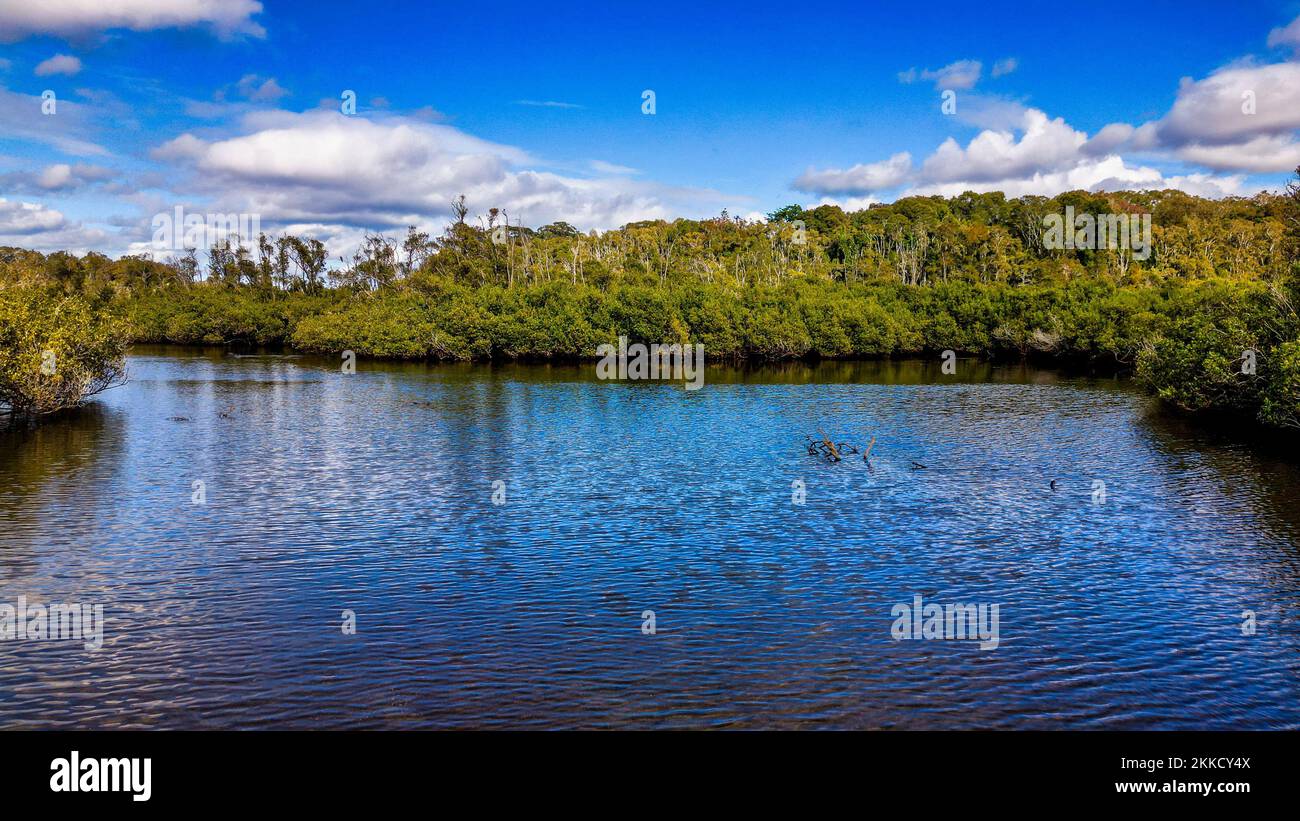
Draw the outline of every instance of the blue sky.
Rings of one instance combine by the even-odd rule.
[[[264,230],[314,233],[342,254],[367,230],[399,231],[411,223],[438,230],[453,196],[465,193],[474,214],[497,206],[530,226],[562,218],[584,229],[607,229],[633,219],[730,213],[755,218],[784,204],[834,202],[851,209],[913,193],[954,194],[966,189],[1049,194],[1072,188],[1179,188],[1215,197],[1280,188],[1300,159],[1300,2],[1194,3],[860,3],[838,6],[665,4],[622,10],[607,4],[566,6],[269,0],[102,0],[91,7],[69,0],[0,0],[0,245],[149,253],[152,216],[175,208],[258,214]],[[358,94],[356,115],[339,112],[343,90]],[[655,92],[655,114],[642,113],[642,91]],[[45,90],[55,92],[55,114],[40,113]],[[956,111],[941,107],[947,91]]]

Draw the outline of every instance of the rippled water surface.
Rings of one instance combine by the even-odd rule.
[[[131,381],[79,413],[34,430],[0,434],[0,603],[102,603],[106,625],[100,650],[71,641],[0,640],[0,727],[170,728],[713,727],[1228,729],[1300,727],[1300,470],[1267,449],[1159,416],[1128,384],[962,362],[958,378],[917,363],[830,364],[743,372],[712,369],[699,393],[672,384],[596,382],[592,367],[395,365],[361,361],[354,376],[323,360],[140,348],[130,361]],[[926,602],[999,604],[1001,645],[990,651],[969,640],[893,640],[891,608],[919,594]],[[805,437],[820,428],[838,442],[876,441],[871,470],[856,456],[832,465],[807,454]],[[342,633],[342,610],[356,612],[356,635]],[[1256,612],[1256,634],[1242,635],[1245,610]],[[642,634],[644,610],[655,611],[656,634]],[[505,482],[505,505],[493,505],[493,482]],[[207,504],[193,505],[194,481],[203,481]],[[796,479],[807,489],[804,505],[792,503]]]

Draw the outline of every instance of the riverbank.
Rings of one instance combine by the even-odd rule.
[[[633,223],[616,230],[583,234],[563,223],[532,228],[467,222],[464,213],[437,238],[412,229],[403,240],[368,234],[350,259],[328,269],[324,246],[313,238],[259,236],[252,247],[229,235],[210,248],[205,272],[193,248],[163,262],[0,249],[0,282],[45,289],[51,296],[78,295],[126,321],[133,342],[285,347],[309,353],[420,361],[583,361],[625,336],[631,344],[701,344],[709,362],[765,362],[954,356],[1132,373],[1149,392],[1181,412],[1241,414],[1271,429],[1300,428],[1300,193],[1297,187],[1285,194],[1208,201],[1175,191],[1067,192],[1051,199],[968,193],[955,198],[914,197],[848,214],[833,206],[782,208],[764,222],[730,218]],[[1059,212],[1091,215],[1150,215],[1151,241],[1140,257],[1127,247],[1053,249],[1044,245],[1043,220]],[[24,363],[41,351],[27,338]]]
[[[619,286],[604,290],[587,285],[556,284],[508,289],[425,282],[382,292],[279,293],[215,282],[113,292],[93,303],[120,320],[121,331],[135,344],[219,345],[228,350],[273,349],[336,357],[348,350],[363,358],[419,361],[568,362],[596,360],[598,347],[626,334],[632,342],[701,343],[709,363],[945,358],[947,352],[965,361],[1025,362],[1101,374],[1127,373],[1171,407],[1187,413],[1227,413],[1275,428],[1300,428],[1300,326],[1294,310],[1296,288],[1254,282],[1213,280],[1140,287],[1079,280],[1059,286],[953,283],[929,286],[799,281],[738,291],[717,286]],[[22,355],[29,370],[39,365],[42,348],[30,339]]]
[[[929,286],[801,281],[737,291],[716,286],[599,288],[565,284],[504,289],[493,286],[474,288],[443,282],[383,292],[261,295],[251,290],[206,283],[136,296],[122,303],[137,342],[281,347],[314,354],[338,355],[345,351],[376,359],[452,361],[583,361],[596,359],[597,348],[626,334],[632,342],[702,343],[709,362],[760,362],[942,357],[947,350],[960,357],[1035,364],[1101,373],[1130,373],[1148,390],[1180,412],[1244,415],[1273,428],[1300,428],[1300,323],[1294,311],[1296,289],[1259,282],[1207,281],[1140,287],[1079,280],[1058,286],[952,283]]]

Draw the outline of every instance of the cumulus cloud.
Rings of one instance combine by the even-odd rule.
[[[1181,190],[1192,195],[1210,198],[1220,198],[1230,196],[1239,196],[1246,193],[1244,186],[1245,176],[1240,174],[1225,176],[1218,176],[1202,173],[1175,175],[1166,177],[1164,187]]]
[[[1015,127],[983,130],[963,146],[950,137],[914,170],[907,154],[896,154],[887,161],[840,170],[809,171],[792,183],[794,189],[825,195],[823,201],[856,211],[877,201],[867,193],[903,185],[902,195],[956,196],[967,191],[985,192],[1002,191],[1008,196],[1053,195],[1070,190],[1104,190],[1177,188],[1204,196],[1219,197],[1241,193],[1245,175],[1216,176],[1212,174],[1167,175],[1152,166],[1131,164],[1112,149],[1142,140],[1138,129],[1118,123],[1105,128],[1092,137],[1037,109],[1021,107]],[[1001,113],[1007,117],[1014,109],[1008,108]]]
[[[906,195],[929,195],[956,196],[967,191],[984,192],[1001,191],[1011,198],[1031,195],[1052,196],[1069,190],[1085,190],[1094,191],[1179,189],[1202,196],[1221,197],[1240,193],[1243,182],[1242,176],[1218,177],[1206,174],[1178,176],[1166,176],[1153,167],[1129,165],[1121,156],[1112,155],[1098,159],[1083,159],[1057,170],[1041,170],[1025,176],[986,180],[960,180],[943,183],[924,183],[908,190]]]
[[[35,34],[74,37],[115,29],[143,31],[204,25],[211,27],[219,36],[228,37],[242,34],[261,37],[266,31],[251,18],[262,11],[262,4],[256,0],[93,0],[0,0],[0,19],[5,23],[0,29],[0,42],[13,42]]]
[[[47,252],[65,250],[80,254],[93,250],[103,250],[104,242],[110,238],[105,231],[95,228],[88,228],[77,222],[69,221],[61,212],[49,208],[41,204],[0,198],[0,245],[9,245]]]
[[[1239,170],[1258,173],[1278,172],[1291,170],[1300,167],[1300,143],[1290,136],[1261,136],[1239,143],[1221,146],[1194,144],[1179,148],[1176,153],[1179,158],[1214,170]]]
[[[194,159],[202,155],[207,146],[205,142],[191,134],[185,133],[171,140],[154,149],[151,153],[152,158],[164,161]]]
[[[895,186],[906,185],[903,193],[953,195],[968,191],[1004,191],[1009,197],[1030,194],[1050,195],[1073,189],[1176,188],[1201,196],[1220,197],[1243,193],[1247,174],[1288,172],[1300,165],[1300,60],[1266,64],[1243,58],[1199,79],[1183,78],[1172,106],[1163,117],[1137,125],[1122,122],[1110,123],[1092,135],[1018,102],[984,95],[964,95],[955,118],[983,129],[964,146],[949,137],[914,170],[891,161],[856,166],[847,170],[807,171],[790,185],[797,190],[829,195],[861,195],[881,188],[873,184],[884,177]],[[911,70],[899,75],[900,81],[934,80],[940,88],[974,87],[981,69],[976,61],[960,61],[937,71]],[[1295,46],[1300,57],[1300,17],[1287,26],[1271,31],[1269,46]],[[1147,164],[1134,164],[1124,158],[1124,152],[1137,152],[1149,163],[1151,158],[1176,165],[1180,172],[1172,174]],[[995,63],[992,74],[999,77],[1017,68],[1013,57]]]
[[[857,197],[834,197],[826,196],[814,203],[803,206],[810,209],[822,205],[837,206],[847,212],[854,212],[868,209],[872,205],[882,202],[879,198],[873,196]]]
[[[1112,149],[1140,141],[1139,130],[1119,123],[1108,126],[1089,139],[1087,134],[1068,125],[1062,118],[1051,118],[1039,109],[1025,109],[1017,131],[984,130],[963,148],[950,137],[923,163],[915,186],[908,193],[954,196],[968,190],[980,192],[1003,191],[1009,196],[1051,195],[1070,190],[1100,190],[1177,188],[1202,195],[1220,197],[1240,192],[1244,176],[1183,175],[1167,176],[1151,166],[1132,165]]]
[[[41,204],[17,201],[0,198],[0,236],[25,235],[54,230],[63,227],[66,223],[64,216],[60,212],[47,208]]]
[[[993,66],[991,72],[992,77],[997,78],[1014,72],[1018,67],[1018,59],[1013,57],[1009,57],[997,61]]]
[[[975,60],[959,60],[936,70],[927,69],[919,71],[914,67],[898,75],[900,82],[908,84],[918,81],[933,81],[938,89],[963,90],[973,88],[979,80],[982,72],[982,62]]]
[[[1136,130],[1133,126],[1125,123],[1113,123],[1104,127],[1095,135],[1087,140],[1081,148],[1084,153],[1092,156],[1109,154],[1131,142],[1134,138]]]
[[[822,195],[840,195],[858,197],[897,186],[906,179],[911,169],[912,162],[910,153],[903,152],[892,155],[888,160],[869,164],[859,164],[847,169],[830,168],[821,170],[810,168],[791,184],[795,190]]]
[[[1155,137],[1161,145],[1173,148],[1179,157],[1218,170],[1243,170],[1259,172],[1283,172],[1296,168],[1299,149],[1294,134],[1300,127],[1300,63],[1289,62],[1262,66],[1246,65],[1225,68],[1200,81],[1183,80],[1171,111],[1155,125]]]
[[[79,58],[70,55],[58,54],[39,63],[34,70],[35,76],[50,76],[57,75],[74,76],[82,70],[82,64]]]
[[[953,138],[947,139],[923,164],[921,174],[926,181],[940,183],[956,181],[983,182],[1026,176],[1060,168],[1078,158],[1080,149],[1087,140],[1086,134],[1069,127],[1062,118],[1049,119],[1045,113],[1036,109],[1026,109],[1022,116],[1019,140],[1011,130],[984,130],[963,149]]]
[[[1300,164],[1300,63],[1290,62],[1264,65],[1242,62],[1218,70],[1202,80],[1182,79],[1173,107],[1161,118],[1136,127],[1123,123],[1109,124],[1090,143],[1088,150],[1094,154],[1123,149],[1164,151],[1176,158],[1217,171],[1243,171],[1257,173],[1288,172]]]
[[[623,168],[614,176],[583,180],[527,167],[541,164],[522,149],[480,139],[448,125],[397,115],[352,118],[332,111],[312,110],[307,112],[265,111],[245,115],[239,135],[213,140],[186,133],[155,148],[152,159],[173,164],[183,175],[174,183],[177,190],[208,201],[210,211],[260,214],[263,227],[316,226],[317,232],[356,240],[361,229],[400,230],[412,224],[434,228],[450,215],[450,202],[463,193],[473,209],[503,208],[513,221],[535,226],[562,219],[583,229],[615,227],[632,221],[712,213],[735,198],[714,191],[673,187],[628,178]],[[592,165],[606,174],[616,169]]]
[[[57,163],[47,166],[39,172],[21,171],[0,174],[0,186],[7,190],[45,193],[75,191],[114,178],[117,174],[112,170],[98,165]]]
[[[68,220],[65,215],[40,203],[12,200],[0,197],[0,245],[9,245],[47,252],[62,250],[83,253],[93,250],[101,250],[109,235],[101,229],[84,227],[81,223]]]
[[[1185,78],[1180,85],[1176,101],[1170,111],[1159,123],[1159,136],[1163,142],[1175,145],[1196,143],[1218,145],[1235,143],[1263,134],[1280,134],[1300,129],[1300,63],[1289,62],[1260,66],[1236,66],[1223,69],[1198,82]]]

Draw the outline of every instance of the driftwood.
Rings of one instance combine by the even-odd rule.
[[[841,462],[846,455],[852,454],[856,455],[860,454],[869,471],[874,472],[874,467],[870,461],[871,455],[877,442],[877,436],[872,436],[865,449],[860,451],[857,447],[843,442],[835,443],[819,428],[817,437],[807,436],[807,451],[809,455],[821,457],[832,463]],[[926,469],[927,466],[915,461],[909,460],[909,467],[914,470],[921,469]]]
[[[822,442],[828,453],[832,461],[840,461],[842,457],[841,457],[839,452],[823,431],[819,429],[819,433],[822,438]]]
[[[870,459],[878,438],[873,435],[863,451],[859,451],[857,447],[841,442],[836,444],[819,427],[818,432],[818,438],[806,435],[808,455],[823,457],[829,462],[834,463],[842,461],[845,455],[854,454],[860,454],[869,471],[874,472],[874,468]],[[925,470],[927,466],[914,460],[907,460],[910,470]]]
[[[819,429],[820,440],[816,440],[809,435],[807,448],[809,455],[821,456],[832,462],[841,462],[845,454],[859,454],[858,448],[845,443],[834,443]]]
[[[864,453],[863,454],[863,460],[869,471],[874,472],[874,469],[869,460],[870,454],[876,442],[876,437],[873,436]]]

